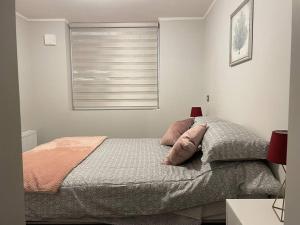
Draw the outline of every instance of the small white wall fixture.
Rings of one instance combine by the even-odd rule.
[[[44,42],[45,46],[56,46],[57,43],[56,36],[55,34],[45,34],[44,37]]]

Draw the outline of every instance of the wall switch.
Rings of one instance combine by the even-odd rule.
[[[209,102],[210,100],[210,95],[207,95],[206,97],[206,101]]]
[[[45,34],[44,37],[44,42],[45,46],[56,46],[56,35],[52,34]]]

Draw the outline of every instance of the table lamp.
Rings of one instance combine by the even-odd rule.
[[[286,175],[286,170],[284,166],[285,164],[286,166],[287,150],[288,130],[277,130],[272,132],[271,140],[270,142],[267,159],[272,163],[279,164],[282,166],[283,170]],[[284,217],[285,197],[285,193],[286,179],[285,179],[273,204],[272,207],[276,215],[281,222],[284,222]],[[282,203],[281,207],[276,206],[276,204],[280,196],[283,196]],[[280,211],[280,216],[278,212],[278,211]]]
[[[201,107],[192,107],[190,117],[198,117],[203,115],[202,112],[202,111]]]

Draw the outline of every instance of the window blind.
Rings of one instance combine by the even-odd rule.
[[[106,24],[70,24],[71,53],[73,109],[157,109],[159,104],[158,93],[158,24]]]

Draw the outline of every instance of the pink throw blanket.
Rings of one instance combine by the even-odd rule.
[[[23,153],[23,166],[24,188],[26,192],[37,192],[56,193],[64,179],[70,172],[74,168],[79,164],[101,144],[107,137],[103,136],[99,136],[97,137],[67,137],[56,139],[48,143],[39,146],[29,151]]]

